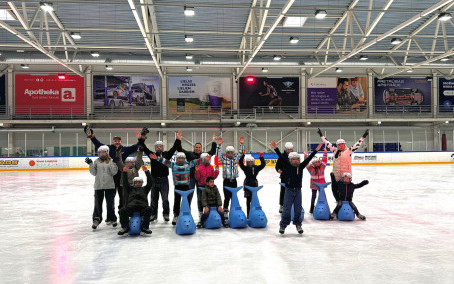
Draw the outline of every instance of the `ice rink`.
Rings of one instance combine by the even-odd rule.
[[[116,235],[119,228],[109,227],[103,222],[97,231],[91,230],[93,203],[93,177],[86,171],[24,172],[1,172],[0,215],[2,227],[0,257],[0,283],[7,283],[258,283],[454,283],[454,165],[419,166],[353,166],[353,182],[369,179],[370,184],[356,191],[354,201],[361,213],[367,217],[367,221],[342,222],[338,221],[316,221],[307,212],[303,223],[304,235],[298,235],[294,226],[290,225],[282,237],[278,232],[279,225],[278,200],[279,192],[278,175],[271,166],[259,174],[259,184],[266,186],[258,193],[261,204],[268,218],[268,227],[264,229],[224,229],[212,230],[200,229],[192,236],[178,236],[171,224],[163,222],[160,203],[158,222],[151,224],[153,235],[133,237]],[[308,212],[310,203],[309,176],[306,171],[303,185],[303,206]],[[334,200],[329,188],[327,194],[329,205],[333,210]],[[195,197],[192,208],[194,219],[198,219]],[[241,205],[245,210],[245,200],[241,190],[239,194]],[[215,183],[221,188],[223,178],[219,177]],[[332,169],[327,167],[326,178]],[[170,198],[172,208],[173,198],[172,192]],[[240,175],[241,185],[244,176]]]

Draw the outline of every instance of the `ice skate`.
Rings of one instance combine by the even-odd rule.
[[[296,226],[296,228],[299,234],[303,234],[304,231],[303,230],[301,225],[297,225],[299,226]]]
[[[202,225],[201,221],[199,221],[196,226],[197,226],[198,229],[202,228]]]
[[[279,229],[279,233],[282,234],[284,234],[285,230],[285,228],[284,227],[280,227]]]
[[[358,216],[356,217],[362,220],[366,220],[366,217],[363,215],[359,213],[355,216]]]
[[[150,229],[142,227],[141,230],[143,233],[148,234],[146,235],[152,234],[152,231]]]
[[[280,205],[279,209],[279,213],[282,213],[283,211],[283,205]]]
[[[334,213],[333,212],[330,216],[330,220],[332,220],[336,218],[336,214]]]
[[[223,209],[224,213],[224,218],[227,219],[229,218],[229,210],[225,208]]]
[[[166,222],[168,222],[170,220],[169,215],[170,214],[163,214],[163,217]]]
[[[228,228],[229,226],[229,224],[228,223],[224,221],[222,224],[224,228]]]
[[[129,231],[129,228],[121,228],[120,231],[119,230],[117,234],[121,236],[122,235],[123,235]]]
[[[93,230],[97,229],[97,228],[99,225],[99,221],[98,220],[94,220],[92,225],[92,229],[95,229]]]
[[[176,225],[178,220],[178,216],[175,216],[172,221],[172,225]]]
[[[153,222],[157,220],[157,215],[152,215],[150,218],[150,222]]]

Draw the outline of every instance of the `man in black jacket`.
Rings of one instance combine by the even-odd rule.
[[[144,221],[142,222],[141,231],[146,234],[150,234],[153,232],[149,228],[149,223],[148,221],[151,215],[151,208],[148,204],[147,196],[152,186],[152,182],[150,173],[146,166],[142,164],[142,168],[146,175],[147,179],[147,186],[142,187],[143,183],[143,179],[140,177],[135,177],[133,180],[133,187],[129,185],[127,174],[128,168],[126,165],[123,169],[123,183],[124,189],[128,192],[129,198],[128,204],[119,211],[121,227],[122,227],[118,234],[118,235],[122,235],[129,231],[129,219],[133,214],[135,212],[140,212],[141,216],[143,216]]]
[[[285,228],[291,223],[291,212],[292,204],[294,207],[294,219],[293,221],[299,234],[303,233],[301,216],[302,206],[302,197],[301,193],[303,174],[305,168],[315,155],[322,147],[323,143],[320,143],[316,149],[302,162],[300,164],[300,157],[298,153],[294,152],[289,153],[289,158],[285,159],[279,150],[275,141],[272,141],[270,145],[274,148],[276,153],[282,160],[284,164],[283,174],[284,174],[286,187],[284,199],[284,206],[280,224],[279,233],[283,234],[285,232]]]
[[[190,171],[190,177],[189,188],[194,189],[197,193],[197,202],[199,214],[199,220],[203,212],[202,201],[202,194],[200,190],[198,190],[198,186],[197,182],[195,178],[195,166]],[[189,162],[193,160],[200,159],[202,152],[202,143],[194,143],[194,147],[192,152],[184,150],[181,146],[181,142],[177,151],[185,153],[187,162]],[[211,147],[210,151],[207,151],[208,155],[213,156],[216,152],[217,144],[216,142],[217,138],[215,133],[213,133]]]
[[[281,183],[285,183],[285,178],[282,173],[284,168],[284,163],[282,159],[278,157],[277,163],[276,161],[275,169],[280,175]],[[284,159],[288,159],[288,154],[292,152],[293,152],[293,144],[290,142],[286,142],[285,145],[285,149],[283,155]],[[284,196],[285,192],[285,187],[281,186],[280,192],[279,205],[280,205],[279,209],[279,213],[282,213],[283,209]]]
[[[146,134],[148,133],[148,129],[144,128],[142,131],[142,135],[139,139],[139,145],[141,145],[145,154],[148,156],[155,153],[158,159],[150,159],[151,173],[153,186],[151,190],[150,203],[152,210],[150,221],[157,221],[159,198],[159,194],[161,194],[163,210],[163,217],[165,221],[169,221],[169,214],[170,210],[168,197],[169,193],[169,180],[168,182],[169,171],[168,167],[159,162],[163,158],[170,160],[175,152],[181,145],[181,140],[182,132],[178,131],[176,135],[176,139],[171,149],[164,151],[164,146],[162,141],[156,141],[154,145],[156,153],[152,151],[145,145]]]

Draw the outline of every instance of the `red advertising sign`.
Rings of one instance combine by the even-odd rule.
[[[66,75],[66,78],[61,78],[57,75],[27,75],[17,74],[15,77],[15,114],[84,114],[84,78],[77,75]]]

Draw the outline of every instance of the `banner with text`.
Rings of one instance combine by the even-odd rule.
[[[454,100],[454,79],[449,80],[444,78],[439,78],[439,111],[442,112],[453,112]]]
[[[193,112],[205,112],[209,110],[214,111],[219,111],[222,109],[230,110],[232,106],[232,79],[228,77],[219,77],[196,76],[192,77],[168,77],[168,88],[170,112],[174,114],[178,113]]]
[[[135,106],[160,106],[160,84],[159,77],[147,76],[129,76],[97,75],[93,77],[93,106],[98,107],[121,108]]]
[[[400,78],[391,78],[381,79],[375,78],[375,112],[431,112],[431,79],[423,78],[410,78],[402,77]]]
[[[307,95],[307,99],[308,113],[322,113],[329,114],[340,113],[367,114],[367,77],[338,78],[334,77],[316,77],[308,80]]]
[[[15,114],[84,114],[84,106],[85,102],[84,89],[84,78],[77,75],[65,75],[64,79],[59,79],[58,75],[39,75],[17,74],[15,77]]]

